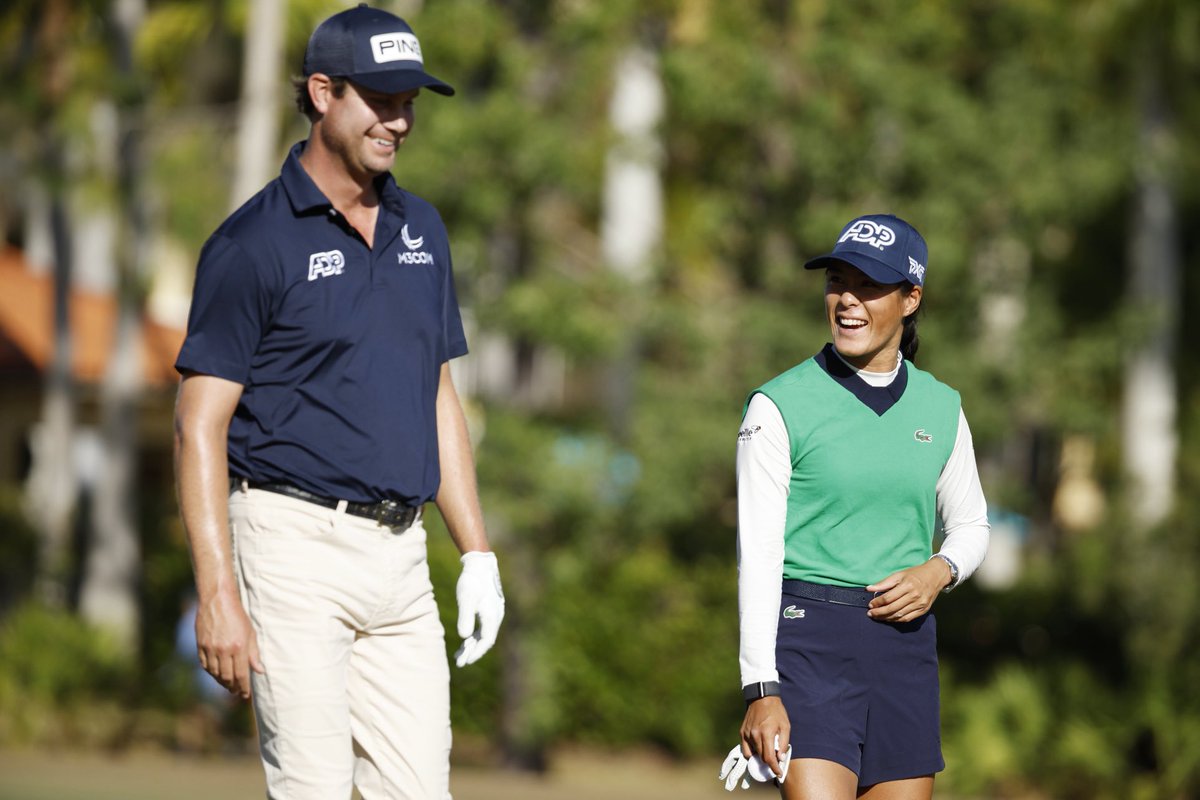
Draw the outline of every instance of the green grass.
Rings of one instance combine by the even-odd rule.
[[[116,754],[19,750],[0,750],[0,800],[225,800],[264,798],[265,792],[260,765],[255,757],[198,757],[156,752],[133,752]],[[454,767],[451,788],[456,800],[650,800],[685,797],[697,800],[714,800],[728,796],[716,778],[719,759],[683,765],[674,764],[649,755],[634,754],[616,755],[574,751],[557,754],[547,775],[534,776],[472,766]]]

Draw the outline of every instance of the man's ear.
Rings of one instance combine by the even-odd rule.
[[[314,73],[307,78],[307,89],[314,108],[319,114],[324,115],[327,111],[333,95],[333,84],[329,76],[322,73]]]

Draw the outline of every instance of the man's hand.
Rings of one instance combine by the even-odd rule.
[[[934,558],[914,567],[898,571],[865,589],[879,594],[871,600],[867,614],[873,619],[886,622],[908,622],[918,618],[929,611],[941,590],[949,584],[951,577],[949,566],[941,558]]]
[[[502,589],[496,556],[491,552],[471,551],[462,555],[461,561],[463,568],[457,583],[456,592],[459,611],[456,631],[464,640],[455,655],[456,665],[460,667],[473,663],[483,656],[494,644],[505,613],[505,600]]]
[[[748,706],[740,732],[742,740],[741,749],[743,756],[749,761],[755,754],[775,776],[782,779],[785,774],[785,764],[780,761],[777,753],[778,743],[790,741],[790,722],[785,708],[779,697],[767,696],[753,701]]]
[[[255,633],[236,592],[220,591],[209,600],[198,605],[196,619],[196,636],[200,665],[229,691],[247,699],[251,697],[250,669],[262,675],[266,671],[261,662]]]

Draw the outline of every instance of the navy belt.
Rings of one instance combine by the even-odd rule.
[[[782,593],[788,595],[836,604],[863,607],[867,607],[876,594],[860,588],[841,587],[815,583],[799,580],[784,580],[782,586]]]
[[[397,533],[406,530],[415,522],[418,514],[418,508],[401,504],[391,499],[374,503],[359,503],[347,501],[345,512],[355,516],[375,520],[378,524],[399,529]],[[259,483],[246,481],[247,488],[262,490],[285,495],[331,509],[336,509],[341,502],[339,499],[316,494],[289,484],[274,482]],[[241,484],[243,479],[231,476],[231,487],[235,488]]]

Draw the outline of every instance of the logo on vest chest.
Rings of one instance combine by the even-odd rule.
[[[783,610],[782,615],[785,619],[801,619],[805,618],[805,609],[791,605]]]
[[[932,443],[933,439],[933,435],[927,432],[922,427],[914,432],[914,438],[917,442],[924,443]]]

